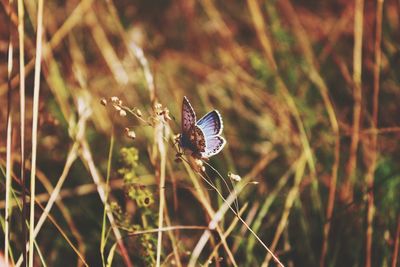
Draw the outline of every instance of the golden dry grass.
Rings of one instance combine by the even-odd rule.
[[[1,168],[0,193],[2,252],[13,265],[80,266],[215,266],[393,266],[398,266],[400,219],[399,116],[400,10],[398,1],[275,1],[97,1],[88,0],[61,2],[2,0],[0,12],[0,50],[2,55],[0,92],[1,118],[0,164]],[[182,96],[189,98],[199,118],[211,109],[218,109],[222,115],[227,144],[223,151],[204,163],[205,172],[189,155],[176,159],[179,148],[174,142],[180,129]],[[240,177],[240,182],[231,181],[229,177]]]

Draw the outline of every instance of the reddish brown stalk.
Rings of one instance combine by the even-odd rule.
[[[329,188],[329,192],[328,203],[326,213],[326,221],[324,225],[323,234],[324,238],[322,246],[320,261],[320,267],[323,267],[325,264],[325,259],[327,254],[328,248],[328,242],[331,223],[331,219],[332,217],[335,199],[336,188],[337,180],[337,175],[339,160],[339,141],[337,136],[335,144],[335,163],[333,167],[332,168],[332,176],[330,180]]]
[[[375,45],[375,55],[374,76],[374,80],[373,103],[373,110],[372,117],[375,128],[377,128],[378,118],[379,96],[380,71],[381,63],[381,49],[382,27],[382,22],[383,4],[384,0],[377,0],[376,26]]]
[[[374,181],[374,174],[376,166],[377,154],[377,134],[375,131],[371,136],[371,153],[370,158],[371,162],[368,169],[366,177],[366,182],[369,193],[368,194],[367,226],[366,237],[366,262],[365,267],[371,267],[372,245],[373,223],[375,207],[374,206],[374,193],[373,189]],[[382,25],[383,0],[377,0],[376,19],[375,46],[374,82],[373,99],[372,124],[372,127],[377,128],[378,120],[379,94],[380,71],[381,61],[381,47]]]
[[[399,252],[399,248],[400,230],[400,215],[399,213],[397,223],[397,227],[395,239],[395,245],[394,245],[392,261],[391,267],[396,267],[397,265],[397,261]]]
[[[349,203],[353,198],[353,183],[352,179],[357,166],[357,153],[360,136],[359,137],[361,114],[362,92],[362,82],[361,78],[362,70],[362,47],[363,25],[363,20],[364,0],[356,0],[355,2],[354,21],[354,36],[353,59],[353,97],[354,101],[353,112],[353,120],[351,141],[348,162],[346,168],[346,178],[342,187],[343,194]]]
[[[27,227],[25,222],[27,217],[26,196],[26,190],[25,183],[26,185],[25,170],[25,73],[24,50],[24,6],[22,0],[18,0],[18,23],[19,45],[19,59],[20,95],[20,144],[21,162],[20,169],[22,192],[21,196],[22,204],[22,216],[21,220],[22,230],[22,236],[23,244],[27,244]],[[23,258],[23,266],[26,266],[26,257],[27,255],[26,246],[23,246],[22,250]]]
[[[6,171],[5,200],[6,204],[4,218],[4,250],[5,256],[4,263],[7,267],[10,263],[10,252],[12,251],[10,248],[10,236],[11,238],[10,229],[11,207],[10,203],[11,195],[11,190],[12,156],[12,99],[11,76],[13,65],[13,43],[11,31],[11,24],[9,21],[8,26],[9,39],[8,42],[7,75],[7,83],[8,87],[7,100],[7,123],[6,130],[7,134],[6,149]],[[11,12],[8,15],[9,19],[11,16]],[[10,5],[13,3],[10,1]]]

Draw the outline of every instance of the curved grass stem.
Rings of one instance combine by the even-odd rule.
[[[269,248],[261,239],[251,228],[245,221],[231,206],[231,205],[238,196],[235,194],[239,194],[247,184],[247,183],[237,189],[237,191],[231,193],[228,198],[224,198],[221,192],[211,183],[206,178],[203,174],[198,172],[203,181],[205,181],[209,186],[213,188],[224,202],[224,205],[220,208],[218,212],[214,214],[212,221],[208,224],[211,229],[219,228],[218,225],[219,220],[220,220],[225,212],[226,212],[229,208],[232,212],[250,232],[265,249],[271,256],[278,265],[282,267],[284,266],[279,259]],[[189,266],[194,266],[195,262],[196,262],[201,250],[195,248],[195,250],[193,251]],[[206,231],[203,237],[199,240],[198,244],[202,244],[200,246],[204,246],[210,235],[209,232]],[[190,168],[190,164],[185,158],[181,157],[184,162],[187,169]],[[195,179],[191,179],[195,184],[195,188],[200,188]],[[220,234],[221,240],[226,242],[225,238],[223,238],[223,234]],[[226,245],[226,250],[229,256],[230,249]],[[235,265],[237,263],[231,262]],[[230,257],[232,261],[233,258]]]

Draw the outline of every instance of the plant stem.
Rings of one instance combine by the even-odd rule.
[[[43,20],[43,0],[39,0],[38,3],[37,29],[36,42],[35,70],[34,81],[34,92],[33,107],[32,130],[32,150],[31,171],[30,182],[31,180],[30,193],[30,209],[29,232],[29,267],[33,267],[34,243],[34,233],[35,199],[35,177],[36,167],[37,145],[38,112],[39,108],[40,79],[41,68],[42,50],[42,42]]]
[[[6,161],[6,193],[5,200],[6,204],[5,213],[5,224],[4,228],[5,238],[5,244],[4,248],[5,258],[5,265],[8,266],[9,264],[9,248],[10,228],[9,228],[11,208],[10,201],[11,184],[12,162],[12,157],[11,159],[12,151],[12,99],[11,76],[13,64],[13,48],[12,41],[11,32],[8,33],[10,34],[9,38],[8,55],[7,78],[8,78],[7,111],[7,128]],[[9,30],[10,32],[11,28],[9,23]],[[11,6],[12,1],[10,1]]]
[[[22,236],[23,244],[27,243],[27,226],[25,222],[27,217],[26,202],[26,190],[25,183],[26,185],[25,168],[25,70],[24,47],[24,7],[23,0],[18,0],[18,23],[19,45],[19,61],[20,69],[19,67],[20,87],[20,142],[21,164],[20,169],[22,193],[21,195],[22,205],[22,216],[21,220],[22,230]],[[26,246],[24,245],[22,249],[23,257],[23,265],[26,266],[26,252],[27,254]]]

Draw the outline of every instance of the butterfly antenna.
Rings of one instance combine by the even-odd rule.
[[[220,174],[218,170],[217,170],[210,164],[203,160],[203,164],[204,163],[214,171],[223,181],[225,185],[229,192],[230,193],[232,193],[231,189],[226,181],[226,179]],[[233,183],[231,179],[229,179],[232,187],[233,192],[235,195],[235,197],[234,202],[237,213],[239,213],[239,206],[237,192]],[[206,175],[208,176],[207,173]]]

